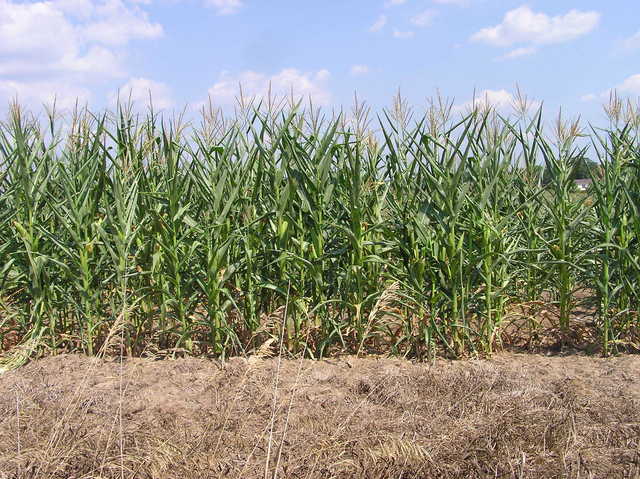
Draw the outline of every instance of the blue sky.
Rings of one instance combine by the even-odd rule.
[[[505,0],[350,0],[339,1],[237,0],[61,0],[34,1],[0,0],[0,105],[15,97],[34,108],[56,97],[59,107],[69,108],[77,98],[95,108],[111,107],[119,94],[144,103],[150,90],[158,109],[196,108],[209,97],[224,108],[232,105],[240,82],[248,95],[262,96],[270,83],[275,93],[293,89],[296,94],[311,95],[316,103],[330,108],[350,105],[354,92],[376,109],[387,105],[399,88],[411,105],[420,108],[438,89],[461,109],[471,101],[474,93],[506,110],[517,85],[531,98],[544,103],[547,111],[557,112],[558,107],[591,121],[602,120],[601,105],[612,89],[637,100],[640,95],[640,6],[637,0],[607,2],[592,0],[533,0],[528,2]]]

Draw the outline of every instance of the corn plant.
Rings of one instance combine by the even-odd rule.
[[[450,103],[440,98],[421,116],[399,96],[375,117],[358,98],[352,112],[331,114],[293,99],[240,100],[236,114],[228,116],[208,105],[203,111],[201,124],[194,126],[183,118],[136,112],[128,104],[98,115],[82,109],[65,118],[52,111],[42,122],[15,105],[0,126],[0,336],[55,350],[73,350],[95,355],[116,326],[126,354],[201,354],[219,356],[247,353],[280,341],[284,351],[318,358],[335,353],[388,352],[419,357],[489,355],[500,347],[517,305],[538,303],[557,308],[562,341],[569,342],[573,327],[584,327],[573,313],[584,294],[596,301],[596,333],[603,354],[635,348],[637,337],[640,184],[637,124],[630,122],[585,134],[579,123],[557,122],[553,139],[541,111],[512,117],[482,106],[457,117]],[[573,176],[577,165],[586,158],[597,158],[601,167],[587,193],[576,192]],[[538,334],[536,321],[526,325],[529,334]]]

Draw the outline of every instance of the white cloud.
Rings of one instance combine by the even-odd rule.
[[[506,60],[513,59],[534,54],[538,51],[535,47],[523,47],[521,48],[517,48],[498,58],[498,60]]]
[[[42,57],[59,58],[71,54],[77,55],[78,36],[74,26],[70,23],[61,10],[57,9],[53,3],[48,2],[26,3],[16,3],[5,0],[0,0],[0,53],[3,63],[8,59],[34,59]]]
[[[242,0],[205,0],[206,4],[216,9],[219,15],[228,15],[237,13],[243,6]]]
[[[65,82],[38,81],[32,82],[25,82],[8,80],[6,81],[0,81],[0,99],[4,99],[4,103],[0,103],[0,111],[6,107],[8,101],[15,99],[21,104],[33,108],[39,107],[43,105],[51,106],[55,102],[57,108],[62,109],[72,109],[76,102],[82,105],[90,99],[91,93],[87,88],[79,86],[71,85]]]
[[[147,13],[138,7],[125,5],[121,0],[108,0],[104,3],[95,7],[94,14],[96,19],[85,24],[82,28],[82,34],[86,40],[111,45],[124,45],[133,39],[156,38],[162,36],[164,30],[160,24],[150,22]]]
[[[81,99],[87,99],[91,84],[124,76],[126,72],[122,63],[124,53],[121,47],[133,39],[144,39],[155,38],[163,34],[162,26],[149,20],[147,13],[138,6],[123,0],[41,0],[33,2],[25,2],[18,0],[0,0],[0,75],[3,84],[0,93],[0,106],[16,94],[28,101],[40,103],[56,97],[59,105],[63,103],[62,98],[70,98],[76,95]]]
[[[74,18],[81,19],[85,19],[90,17],[94,10],[94,3],[90,0],[53,0],[53,3],[58,10]]]
[[[80,55],[80,51],[85,44],[94,43],[121,45],[135,38],[156,38],[163,34],[162,25],[150,22],[146,13],[138,7],[125,4],[120,0],[107,0],[99,4],[86,0],[62,0],[27,3],[16,2],[9,0],[0,0],[0,55],[29,57],[40,55],[49,58],[66,55]]]
[[[598,99],[606,101],[612,93],[615,93],[630,96],[640,96],[640,74],[635,74],[624,79],[621,83],[598,94],[594,93],[590,93],[582,96],[581,100],[586,102],[589,101],[594,101]]]
[[[380,15],[377,20],[373,23],[369,29],[369,31],[374,32],[380,31],[387,23],[388,19],[387,19],[386,15]]]
[[[61,70],[73,73],[81,73],[85,75],[103,75],[117,77],[124,75],[124,70],[117,55],[110,50],[101,46],[91,46],[86,54],[80,57],[66,61],[61,62]]]
[[[427,9],[414,16],[410,19],[411,23],[419,27],[426,27],[431,25],[433,21],[437,14],[436,10]]]
[[[296,98],[305,97],[310,97],[315,104],[322,105],[328,105],[332,97],[326,84],[331,74],[325,69],[314,72],[303,72],[294,68],[287,68],[273,75],[252,71],[246,71],[236,75],[232,75],[228,72],[223,72],[218,80],[208,91],[209,95],[215,103],[228,106],[234,104],[240,92],[241,86],[244,97],[257,99],[266,98],[271,90],[273,96],[287,96],[293,94]]]
[[[123,75],[123,70],[119,57],[110,50],[100,46],[93,46],[83,56],[65,55],[58,58],[44,59],[37,61],[28,58],[22,59],[8,59],[0,62],[0,75],[25,80],[38,76],[56,77],[63,75],[76,77],[80,76],[87,80],[103,77],[118,77]]]
[[[482,29],[471,37],[472,41],[480,42],[503,47],[519,43],[527,43],[531,45],[539,45],[563,43],[575,39],[592,31],[599,24],[600,14],[594,11],[585,11],[571,10],[565,14],[552,17],[543,13],[536,13],[529,7],[525,5],[510,11],[506,13],[502,22],[495,26]]]
[[[166,109],[172,107],[174,103],[172,97],[169,87],[165,83],[158,82],[145,78],[131,78],[115,92],[112,92],[109,96],[109,101],[111,105],[115,105],[119,102],[126,102],[131,101],[139,107],[145,107],[149,105],[149,100],[151,99],[154,109]]]
[[[385,3],[385,7],[390,8],[388,7],[392,7],[406,3],[406,0],[387,0]]]
[[[413,37],[416,33],[412,31],[406,31],[394,30],[393,35],[395,38],[402,39],[407,39]]]
[[[620,84],[614,89],[618,91],[627,94],[636,95],[640,95],[640,74],[636,74],[627,78]]]
[[[353,65],[350,70],[350,74],[353,76],[357,76],[366,74],[370,72],[370,68],[366,65],[360,64],[356,65]]]
[[[477,108],[478,109],[494,108],[499,111],[506,112],[513,109],[518,102],[516,97],[511,93],[505,89],[497,90],[486,89],[476,94],[473,99],[461,104],[455,105],[454,110],[458,112],[465,113]],[[540,102],[536,101],[528,101],[528,110],[534,110],[540,106]]]
[[[513,95],[506,90],[502,89],[503,90],[485,90],[481,92],[471,101],[466,104],[470,106],[475,105],[479,107],[493,106],[500,109],[503,109],[511,106],[513,102]]]

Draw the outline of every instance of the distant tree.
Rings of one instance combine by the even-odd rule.
[[[573,171],[570,176],[570,179],[574,180],[581,179],[587,179],[591,178],[591,173],[597,173],[599,169],[598,163],[592,160],[585,158],[583,158],[576,163]],[[551,181],[551,173],[549,169],[544,166],[543,178],[542,182],[546,185]]]
[[[573,180],[578,179],[586,179],[591,178],[593,172],[597,172],[598,168],[598,163],[592,160],[584,158],[578,162],[571,176]]]

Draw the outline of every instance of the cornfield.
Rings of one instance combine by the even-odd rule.
[[[188,354],[227,356],[278,347],[289,354],[318,358],[332,354],[381,352],[416,357],[489,355],[517,334],[531,338],[553,329],[564,344],[588,326],[602,355],[637,349],[640,263],[640,145],[637,113],[620,102],[607,129],[586,128],[559,118],[552,129],[540,111],[502,117],[492,108],[477,108],[459,116],[446,101],[432,104],[423,116],[412,112],[399,97],[392,107],[375,116],[361,103],[347,114],[328,114],[303,103],[242,102],[232,118],[207,105],[196,123],[150,112],[141,115],[125,105],[113,113],[94,114],[82,108],[64,118],[54,112],[38,119],[14,104],[0,127],[0,343],[5,352],[24,346],[33,351],[80,351],[93,356],[106,347],[118,347],[127,355]],[[590,191],[577,192],[571,173],[585,158],[598,161]],[[575,316],[578,309],[589,312],[586,319]]]

